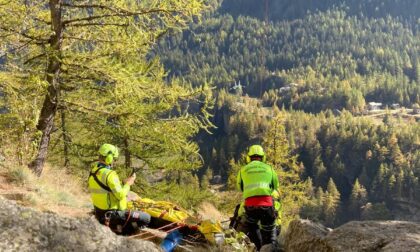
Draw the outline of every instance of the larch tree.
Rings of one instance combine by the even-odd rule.
[[[336,223],[337,219],[340,202],[340,197],[341,195],[336,186],[332,178],[330,178],[327,187],[327,191],[324,200],[324,207],[325,221],[327,225],[332,226]]]
[[[364,186],[360,184],[358,179],[356,179],[353,185],[353,186],[350,197],[350,208],[352,213],[354,217],[360,218],[361,208],[362,206],[366,204],[367,200],[367,192]]]
[[[165,130],[173,129],[174,121],[188,121],[188,133],[174,138],[166,137],[168,142],[190,135],[193,127],[200,126],[207,127],[208,123],[204,114],[176,120],[170,118],[169,107],[196,94],[197,90],[183,90],[181,85],[175,83],[167,90],[163,84],[164,72],[158,61],[151,59],[150,49],[167,31],[185,28],[188,22],[199,15],[205,6],[202,0],[169,0],[153,1],[117,0],[113,1],[101,0],[46,0],[34,1],[18,0],[14,1],[0,0],[0,55],[4,60],[0,73],[0,83],[8,98],[25,99],[23,103],[30,103],[32,110],[31,119],[37,125],[32,138],[37,147],[36,155],[29,166],[38,176],[42,173],[57,115],[59,110],[64,110],[68,113],[90,111],[107,118],[108,122],[117,122],[126,126],[135,125],[139,127],[148,123],[147,117],[156,112],[156,120],[148,127],[156,129],[158,135],[162,135]],[[136,114],[134,101],[140,106],[147,104],[157,105],[157,111],[144,112],[141,120],[144,124],[137,124],[140,120],[133,120]],[[129,136],[135,128],[120,127],[123,141],[131,141]],[[142,145],[142,150],[155,147],[152,141]],[[22,95],[25,90],[33,90],[26,95]],[[163,98],[158,98],[159,91],[163,93]],[[181,150],[179,145],[171,150]],[[179,91],[172,96],[171,91]],[[157,125],[156,121],[166,121]],[[95,129],[99,133],[100,124]],[[143,88],[142,94],[137,90]],[[151,109],[147,106],[141,110]],[[207,110],[205,105],[202,111]],[[152,84],[148,83],[152,79]]]
[[[279,192],[282,203],[282,216],[281,218],[282,226],[288,226],[288,223],[299,216],[300,209],[309,198],[307,194],[306,195],[308,183],[301,181],[300,176],[302,172],[302,167],[298,164],[296,155],[292,155],[289,146],[284,125],[285,117],[284,113],[279,112],[273,119],[267,132],[264,137],[263,145],[267,158],[267,163],[271,165],[277,173],[279,177]]]

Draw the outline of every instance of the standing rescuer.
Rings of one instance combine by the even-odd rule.
[[[243,192],[245,214],[244,223],[241,225],[243,230],[239,230],[247,234],[251,240],[256,246],[259,251],[264,244],[273,244],[273,248],[277,248],[277,232],[275,226],[275,221],[277,216],[272,195],[273,191],[278,189],[279,185],[278,176],[272,167],[264,162],[267,160],[263,148],[259,145],[254,145],[249,148],[246,158],[247,163],[248,164],[241,168],[237,176],[237,188]],[[259,224],[262,226],[260,231]]]
[[[121,183],[119,177],[116,172],[111,168],[114,161],[118,156],[118,149],[114,145],[108,144],[103,144],[100,148],[98,161],[94,163],[88,179],[88,185],[93,205],[94,205],[95,215],[99,222],[110,227],[114,232],[125,234],[132,232],[135,225],[139,227],[149,224],[151,217],[149,214],[139,211],[127,210],[127,195],[136,178],[136,173],[133,174],[125,180],[123,186]]]

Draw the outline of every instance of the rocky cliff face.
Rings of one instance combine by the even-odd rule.
[[[64,217],[51,213],[44,213],[28,208],[22,207],[13,202],[0,197],[0,251],[138,251],[145,251],[150,252],[161,251],[158,246],[151,242],[126,238],[116,235],[106,227],[101,225],[93,218],[76,219]],[[366,221],[360,222],[356,221],[350,222],[333,230],[307,220],[296,220],[291,223],[283,244],[285,251],[290,252],[321,251],[329,252],[342,251],[346,252],[363,251],[420,251],[420,223],[397,221]]]
[[[420,223],[397,221],[353,221],[343,225],[333,230],[329,230],[321,225],[313,223],[307,220],[298,220],[292,222],[286,235],[284,245],[286,251],[294,252],[315,251],[346,251],[350,252],[361,251],[420,251]]]
[[[0,197],[0,251],[134,251],[146,251],[148,252],[161,251],[156,245],[150,242],[140,240],[130,239],[116,235],[106,227],[99,224],[94,218],[76,219],[62,217],[52,213],[44,213],[36,211],[32,209],[19,206],[13,202]]]

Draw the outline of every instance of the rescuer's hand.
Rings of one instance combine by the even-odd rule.
[[[127,178],[124,182],[124,183],[129,185],[129,186],[133,185],[136,178],[136,174],[134,172],[134,174]]]

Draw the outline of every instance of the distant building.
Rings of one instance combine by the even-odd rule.
[[[234,86],[229,89],[231,91],[233,90],[236,94],[241,95],[242,95],[242,86],[240,80],[239,81],[237,84],[235,80]]]
[[[222,182],[222,176],[220,175],[215,175],[214,177],[213,175],[212,183],[215,184],[221,184]]]
[[[383,104],[381,103],[373,102],[369,102],[368,105],[368,110],[377,110],[381,109]]]
[[[298,87],[299,85],[295,83],[291,83],[286,85],[285,86],[280,88],[279,91],[281,93],[290,91],[293,87]]]
[[[230,90],[242,89],[242,86],[240,80],[239,81],[237,84],[235,80],[235,82],[233,86],[233,87],[230,88]]]
[[[399,109],[400,108],[400,104],[396,103],[392,104],[391,103],[391,108],[394,109]]]
[[[285,86],[287,87],[282,87],[279,89],[280,93],[286,92],[290,90],[292,88],[289,86]]]
[[[337,109],[335,109],[331,112],[333,112],[334,116],[339,116],[343,113],[339,110]]]

